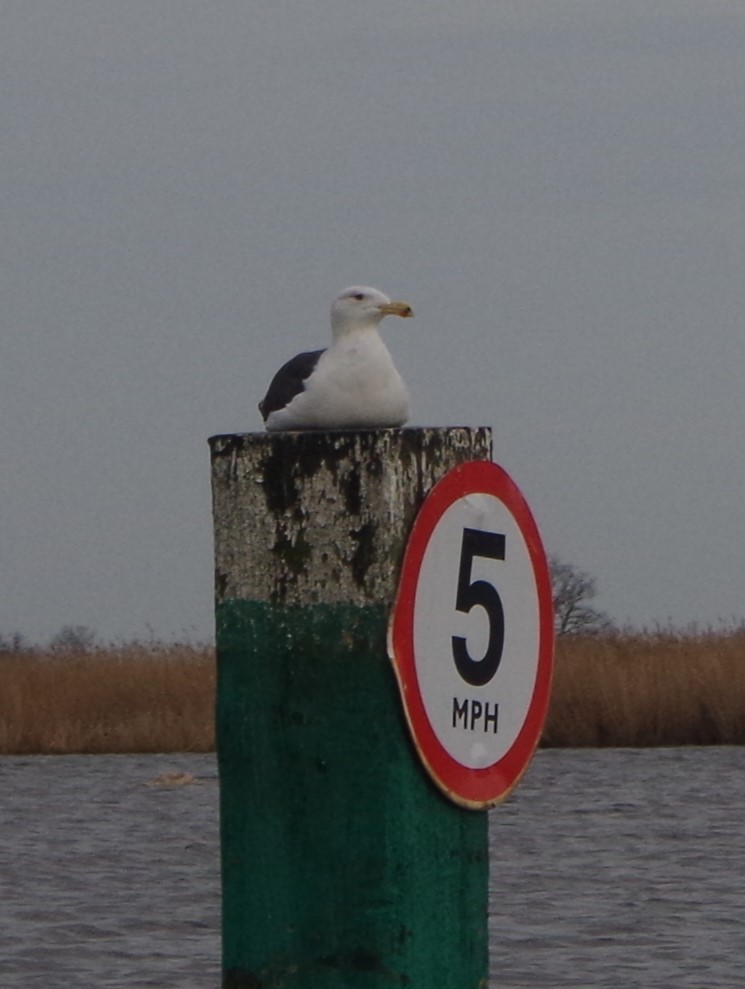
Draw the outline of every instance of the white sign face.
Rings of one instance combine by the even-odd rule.
[[[444,748],[456,761],[469,768],[484,768],[498,761],[511,749],[521,729],[531,700],[537,672],[539,624],[536,584],[527,547],[515,520],[501,501],[489,494],[471,494],[460,499],[443,513],[424,553],[416,592],[414,616],[414,649],[416,668],[424,705],[434,731]],[[457,664],[453,653],[463,658]]]
[[[547,709],[553,656],[553,614],[548,566],[536,525],[522,496],[505,472],[495,464],[480,461],[461,465],[448,473],[432,490],[415,521],[404,558],[399,590],[389,629],[389,651],[396,670],[407,719],[422,761],[438,785],[455,801],[467,807],[486,807],[505,797],[528,764],[539,739]]]

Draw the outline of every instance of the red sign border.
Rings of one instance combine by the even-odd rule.
[[[553,667],[554,625],[551,582],[547,559],[535,520],[520,490],[501,467],[491,461],[470,461],[454,467],[433,486],[415,519],[404,554],[397,594],[391,614],[388,632],[388,651],[394,666],[408,724],[420,757],[433,780],[449,798],[464,807],[479,809],[494,805],[507,797],[525,771],[538,744],[548,708]],[[429,720],[422,698],[414,655],[414,611],[416,592],[424,556],[434,530],[447,509],[464,496],[482,493],[497,497],[513,515],[527,546],[536,582],[539,614],[539,655],[533,694],[520,732],[508,752],[494,764],[480,769],[466,767],[453,758],[441,744]]]

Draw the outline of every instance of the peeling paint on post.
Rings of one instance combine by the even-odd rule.
[[[386,654],[386,627],[409,529],[426,493],[445,472],[463,461],[491,459],[491,434],[487,428],[457,428],[227,435],[212,438],[218,674],[217,739],[221,787],[224,989],[483,989],[487,984],[487,819],[485,813],[464,810],[445,799],[426,775],[408,735],[394,674]]]

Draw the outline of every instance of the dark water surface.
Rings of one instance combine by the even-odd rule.
[[[511,801],[491,814],[491,986],[501,989],[606,987],[613,989],[737,989],[745,984],[745,748],[708,748],[549,751],[539,753]]]
[[[491,813],[491,989],[601,989],[738,989],[745,984],[745,748],[686,749],[541,751],[509,802]],[[216,769],[213,756],[0,757],[0,989],[89,989],[140,987],[214,989],[219,985],[219,898]],[[191,774],[192,782],[163,777],[176,773]]]

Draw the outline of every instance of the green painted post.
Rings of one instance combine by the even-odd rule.
[[[488,428],[457,428],[227,435],[211,438],[215,542],[218,675],[217,740],[221,793],[224,989],[483,989],[487,984],[487,816],[448,802],[426,775],[408,734],[394,674],[386,652],[386,627],[409,529],[425,494],[448,469],[464,461],[490,458],[491,436]]]

